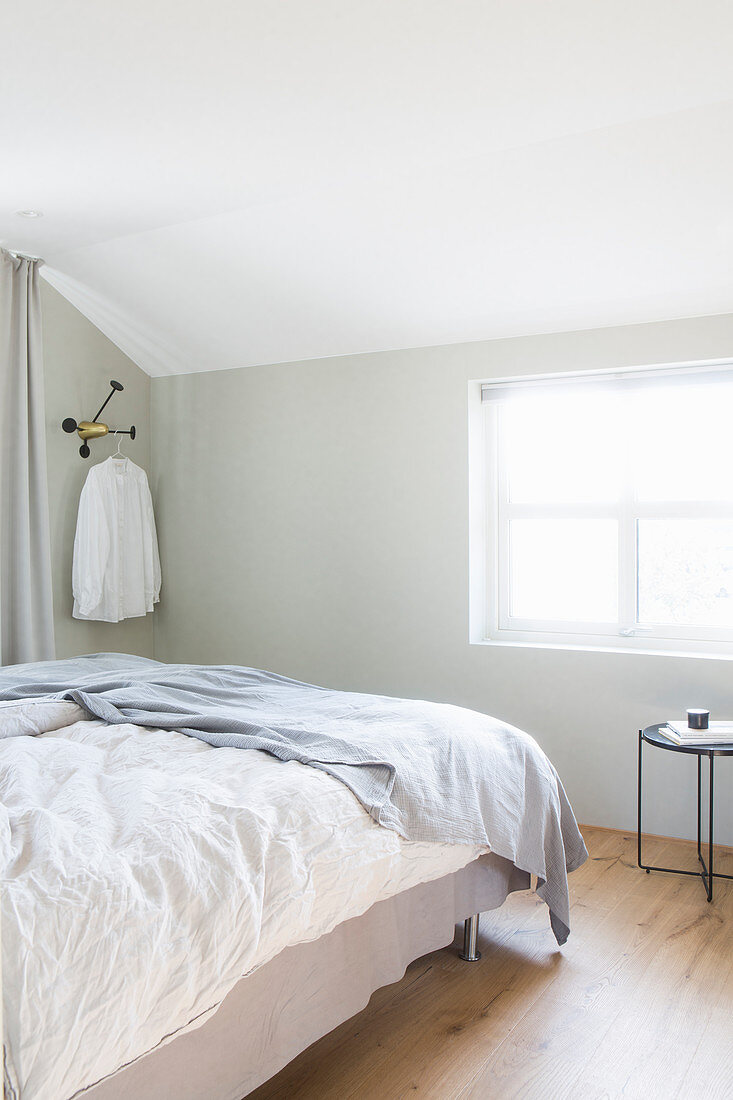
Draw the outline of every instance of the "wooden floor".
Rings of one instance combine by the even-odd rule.
[[[572,934],[564,948],[558,949],[549,930],[546,907],[531,893],[513,895],[500,910],[482,916],[480,963],[464,964],[450,947],[412,963],[402,981],[377,992],[364,1011],[310,1048],[252,1096],[250,1100],[389,1100],[418,1096],[447,1100],[533,1098],[548,1100],[611,1098],[733,1098],[733,882],[716,881],[714,902],[708,905],[700,879],[642,872],[636,867],[636,836],[584,828],[591,859],[571,877]],[[682,842],[648,841],[644,859],[670,866],[696,866],[695,847]],[[733,874],[733,853],[723,854],[716,869]]]

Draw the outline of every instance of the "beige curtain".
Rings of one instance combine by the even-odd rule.
[[[42,261],[19,257],[0,248],[0,665],[49,659],[54,656],[53,614],[47,480],[40,293],[38,269]]]

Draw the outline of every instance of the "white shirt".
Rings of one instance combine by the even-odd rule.
[[[91,467],[81,494],[73,556],[72,584],[74,599],[73,615],[77,618],[114,622],[150,613],[159,598],[161,575],[156,530],[151,496],[145,471],[126,458],[110,459]]]

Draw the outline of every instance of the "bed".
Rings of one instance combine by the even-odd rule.
[[[123,1099],[240,1100],[315,1040],[363,1008],[374,990],[401,977],[410,961],[453,940],[455,923],[501,904],[512,890],[528,888],[532,859],[512,859],[484,836],[473,838],[404,837],[395,827],[385,827],[337,773],[347,767],[332,748],[307,764],[283,749],[243,751],[217,691],[216,709],[229,742],[222,745],[216,721],[203,722],[203,702],[193,714],[191,667],[187,665],[185,722],[163,686],[184,683],[182,669],[123,655],[95,655],[79,660],[0,669],[0,851],[2,910],[5,1095],[13,1100]],[[549,882],[581,863],[586,853],[552,768],[532,746],[549,781],[545,799],[533,808],[522,791],[515,796],[529,816],[558,821],[547,837],[563,842],[562,867],[546,870]],[[376,697],[338,695],[339,729],[351,728],[349,753],[359,731],[348,724],[357,712],[374,716]],[[264,682],[238,669],[237,685],[257,683],[247,716],[247,737],[276,729],[251,720],[266,696]],[[291,681],[273,678],[285,710]],[[420,730],[417,719],[409,736],[414,750]],[[300,693],[299,715],[308,711]]]

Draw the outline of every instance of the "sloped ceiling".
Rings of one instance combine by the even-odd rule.
[[[0,243],[45,258],[44,276],[150,374],[160,375],[733,310],[733,7],[728,0],[616,0],[606,4],[577,0],[237,0],[126,0],[116,6],[91,0],[39,0],[4,12],[0,124]],[[16,210],[41,209],[44,218],[21,219]]]

